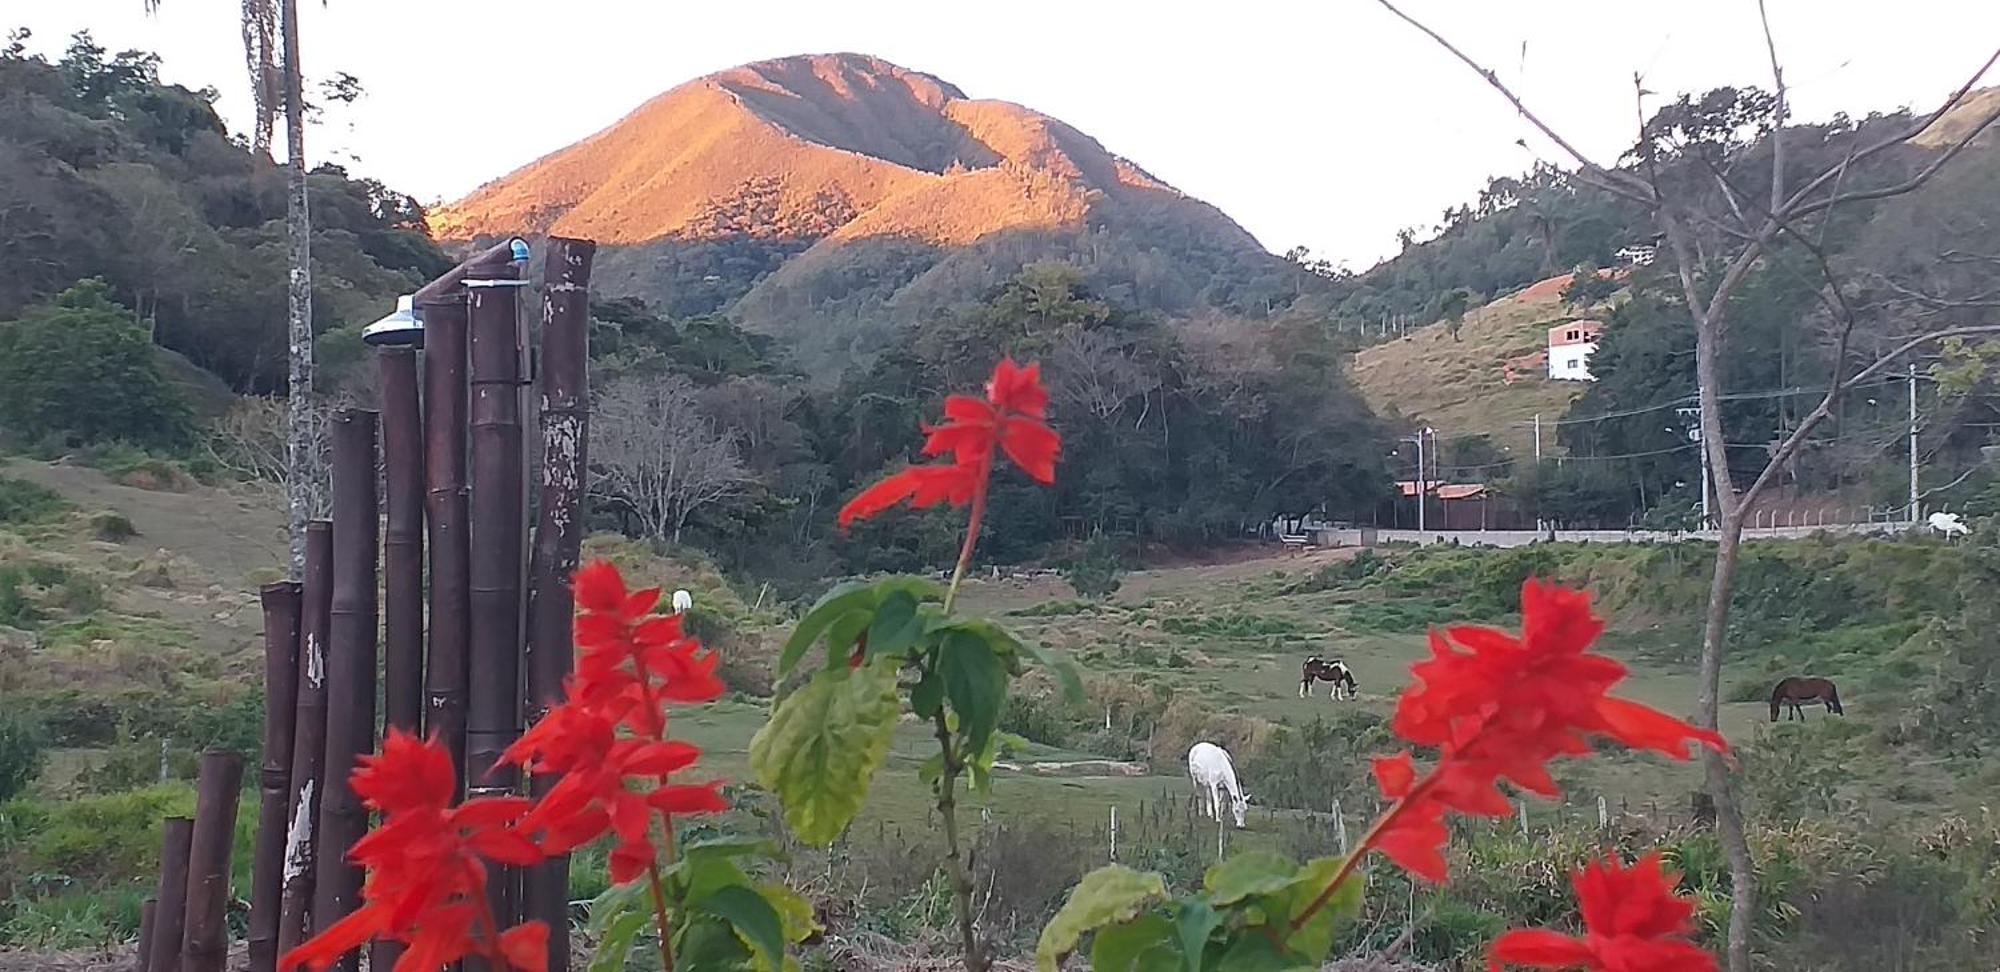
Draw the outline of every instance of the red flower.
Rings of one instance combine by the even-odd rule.
[[[1580,939],[1545,930],[1514,930],[1494,942],[1489,959],[1491,969],[1499,970],[1503,964],[1539,968],[1602,970],[1606,972],[1715,972],[1717,964],[1712,956],[1692,943],[1694,902],[1673,894],[1679,876],[1663,870],[1657,852],[1626,869],[1613,859],[1588,865],[1573,878],[1587,933]]]
[[[612,881],[621,884],[643,875],[656,858],[651,825],[651,813],[682,814],[717,812],[727,809],[716,782],[693,786],[667,784],[670,775],[696,764],[701,751],[689,743],[655,739],[619,738],[612,717],[573,702],[552,709],[502,757],[504,762],[522,765],[537,774],[563,774],[561,779],[519,823],[520,831],[539,836],[540,851],[552,856],[565,854],[615,829],[619,841],[611,857]],[[634,791],[632,782],[651,782],[651,792]]]
[[[1547,797],[1560,793],[1546,766],[1555,757],[1590,753],[1589,736],[1604,736],[1636,749],[1652,750],[1685,760],[1692,741],[1726,752],[1725,740],[1651,708],[1607,694],[1628,673],[1625,665],[1588,651],[1604,625],[1590,610],[1588,594],[1530,581],[1523,586],[1523,632],[1519,639],[1489,628],[1457,627],[1431,637],[1432,658],[1412,666],[1419,683],[1403,694],[1391,725],[1407,741],[1439,750],[1439,761],[1421,781],[1407,753],[1374,763],[1378,784],[1385,796],[1403,801],[1382,822],[1372,845],[1409,870],[1432,881],[1444,880],[1445,813],[1451,811],[1480,816],[1505,816],[1510,806],[1495,784],[1502,778]]]
[[[547,931],[534,922],[501,932],[487,907],[485,858],[518,867],[540,863],[544,855],[513,826],[529,811],[529,801],[516,798],[476,799],[454,809],[450,804],[456,787],[453,768],[444,746],[391,729],[379,756],[364,756],[350,781],[368,808],[384,813],[384,823],[355,845],[348,858],[368,871],[361,907],[285,956],[280,969],[330,967],[347,953],[375,938],[395,939],[409,946],[396,965],[396,972],[438,969],[475,954],[503,967],[543,972]]]
[[[1048,396],[1040,381],[1039,363],[1022,368],[1010,359],[1002,359],[988,383],[986,400],[955,394],[945,401],[946,422],[926,429],[925,456],[951,455],[950,463],[913,466],[866,489],[841,509],[838,522],[845,527],[907,501],[917,509],[948,503],[955,506],[974,504],[985,494],[996,447],[1035,481],[1052,486],[1061,445],[1059,436],[1046,424]]]
[[[715,673],[720,658],[683,633],[681,615],[652,615],[662,593],[658,588],[629,592],[616,566],[598,560],[578,570],[575,580],[579,612],[574,625],[577,648],[576,674],[569,688],[569,702],[607,713],[641,736],[656,738],[663,736],[665,715],[660,702],[700,703],[717,699],[727,688]]]

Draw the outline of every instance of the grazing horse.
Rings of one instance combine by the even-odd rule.
[[[1188,756],[1189,775],[1194,788],[1198,806],[1203,808],[1204,815],[1221,820],[1222,792],[1227,790],[1235,825],[1239,829],[1244,827],[1249,798],[1238,782],[1231,759],[1225,750],[1211,743],[1198,742],[1190,750]]]
[[[691,609],[693,605],[691,594],[684,589],[674,591],[671,597],[672,610],[676,614],[682,614]]]
[[[1835,685],[1831,680],[1815,677],[1787,677],[1776,684],[1769,699],[1770,721],[1778,721],[1781,706],[1789,706],[1788,716],[1804,720],[1802,705],[1816,701],[1822,702],[1830,713],[1837,715],[1845,715]]]
[[[1330,699],[1352,698],[1358,697],[1358,684],[1350,669],[1340,660],[1328,661],[1315,656],[1306,659],[1302,666],[1299,697],[1310,697],[1312,685],[1321,679],[1331,683]]]

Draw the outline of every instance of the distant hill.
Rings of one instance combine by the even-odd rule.
[[[430,214],[429,226],[441,240],[466,241],[515,233],[576,235],[600,241],[597,287],[609,295],[640,297],[676,316],[728,310],[752,328],[794,337],[809,349],[865,351],[889,338],[885,328],[982,295],[1037,260],[1057,259],[1084,267],[1093,290],[1140,310],[1267,313],[1292,298],[1299,286],[1285,264],[1215,207],[1187,196],[1063,122],[1009,102],[974,99],[942,79],[865,55],[842,54],[791,57],[745,65],[685,83],[649,101],[606,130],[521,168]]]

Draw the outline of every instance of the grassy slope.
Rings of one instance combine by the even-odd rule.
[[[1486,433],[1516,456],[1533,455],[1533,418],[1538,412],[1547,421],[1560,418],[1584,387],[1579,383],[1547,380],[1545,367],[1510,385],[1503,381],[1505,361],[1545,348],[1549,326],[1579,317],[1555,296],[1538,292],[1554,289],[1540,285],[1469,312],[1455,342],[1442,323],[1419,329],[1400,339],[1366,349],[1356,354],[1352,372],[1363,395],[1377,413],[1396,412],[1436,427],[1442,439]],[[1555,450],[1553,429],[1544,429],[1544,451]]]

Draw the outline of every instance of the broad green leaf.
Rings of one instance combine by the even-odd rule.
[[[769,968],[776,969],[782,965],[786,942],[781,916],[763,896],[748,887],[730,885],[693,904],[697,909],[726,920]]]
[[[855,609],[839,617],[829,626],[826,638],[829,665],[843,664],[854,652],[857,640],[865,633],[873,618],[872,610],[865,609]]]
[[[799,622],[781,650],[777,671],[781,677],[789,672],[833,622],[850,611],[874,602],[874,592],[870,586],[861,582],[848,582],[836,586],[823,595]]]
[[[756,889],[779,915],[784,931],[785,940],[792,943],[802,942],[821,929],[810,901],[784,884],[775,882],[757,884]]]
[[[984,639],[965,633],[955,633],[944,644],[938,661],[946,696],[959,717],[972,753],[982,752],[997,726],[1006,695],[1007,677],[1001,662]]]
[[[930,756],[919,768],[919,780],[926,785],[934,785],[942,778],[944,765],[944,757],[942,753],[937,753]]]
[[[1065,696],[1070,702],[1081,702],[1084,698],[1084,691],[1078,667],[1068,658],[1050,649],[1046,649],[1031,641],[1017,643],[1019,651],[1053,674],[1061,685]]]
[[[1222,918],[1207,901],[1196,899],[1182,902],[1178,910],[1175,923],[1181,947],[1181,968],[1186,972],[1201,972],[1208,939],[1216,927],[1221,924]]]
[[[1293,861],[1277,853],[1261,850],[1253,850],[1237,854],[1211,867],[1204,876],[1203,884],[1215,904],[1227,906],[1248,897],[1274,893],[1294,883],[1299,878],[1299,866]]]
[[[1139,972],[1179,965],[1180,959],[1176,953],[1177,931],[1173,923],[1160,915],[1146,914],[1134,920],[1102,928],[1097,933],[1091,949],[1091,967],[1094,972]]]
[[[1358,917],[1363,905],[1364,877],[1358,869],[1349,873],[1340,886],[1318,911],[1286,939],[1288,949],[1316,963],[1327,955],[1339,931]],[[1298,918],[1328,885],[1344,860],[1338,857],[1324,857],[1309,861],[1299,869],[1297,877],[1289,887],[1261,899],[1271,914],[1287,925]]]
[[[726,888],[744,886],[750,883],[749,876],[728,856],[706,855],[682,860],[675,865],[678,885],[683,888],[682,899],[689,904],[695,904]]]
[[[987,642],[988,646],[1007,663],[1010,672],[1020,674],[1020,660],[1024,657],[1049,670],[1059,680],[1067,699],[1073,702],[1081,701],[1084,696],[1080,675],[1073,662],[1054,651],[1020,639],[994,621],[982,618],[950,619],[941,624],[933,624],[933,631],[962,632],[976,636]]]
[[[1246,930],[1234,936],[1216,959],[1209,966],[1210,972],[1317,972],[1322,964],[1281,949],[1269,938],[1255,930]]]
[[[621,972],[626,966],[628,955],[638,934],[650,925],[651,916],[643,910],[628,910],[610,922],[588,967],[589,972]]]
[[[878,655],[900,654],[915,644],[924,630],[924,619],[918,616],[918,600],[907,591],[898,590],[890,592],[882,598],[874,613],[867,632],[867,653],[871,659]]]
[[[1086,934],[1109,925],[1130,920],[1152,903],[1165,897],[1165,883],[1158,873],[1136,871],[1115,863],[1092,871],[1072,890],[1066,902],[1043,930],[1037,945],[1035,957],[1038,972],[1056,972],[1062,958],[1074,950]]]
[[[626,884],[612,886],[597,896],[588,906],[587,928],[601,934],[608,928],[612,921],[641,903],[648,891],[644,882],[634,881]]]
[[[673,951],[676,971],[699,972],[722,969],[741,969],[755,967],[757,955],[741,934],[727,919],[695,910],[679,921]]]
[[[782,855],[779,846],[771,839],[746,836],[716,836],[699,840],[689,841],[680,846],[680,857],[684,860],[709,856],[723,858],[754,857],[768,859],[777,859]]]
[[[912,687],[910,695],[911,709],[918,717],[927,721],[934,718],[943,702],[944,690],[942,678],[934,665],[925,671],[920,680]]]
[[[790,827],[804,843],[824,846],[837,837],[860,811],[873,777],[886,759],[899,712],[895,673],[888,665],[869,665],[853,670],[837,665],[819,673],[804,687],[779,703],[766,725],[752,739],[749,764],[763,786],[778,796]]]

